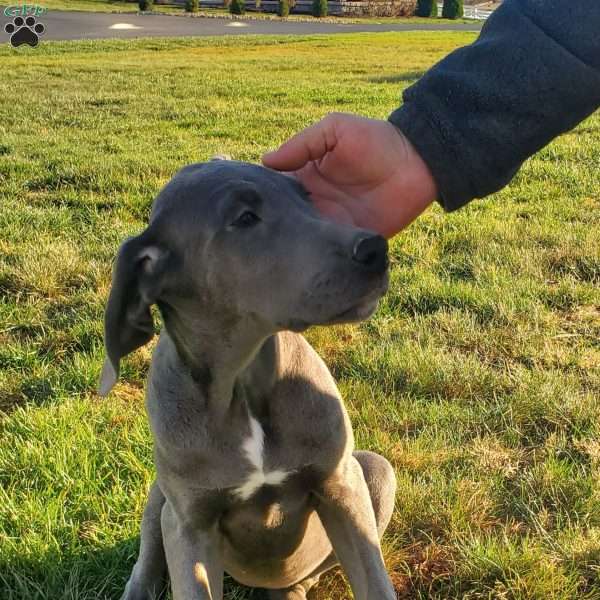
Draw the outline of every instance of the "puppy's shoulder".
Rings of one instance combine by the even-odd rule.
[[[351,451],[354,443],[350,420],[334,380],[322,359],[303,336],[291,333],[281,334],[280,343],[283,347],[281,354],[284,364],[270,407],[272,421],[277,429],[284,435],[288,447],[293,449],[295,461],[301,464],[318,464],[320,473],[334,468],[341,456]]]
[[[282,359],[282,374],[287,378],[295,379],[300,383],[305,382],[310,388],[335,397],[340,398],[336,383],[326,364],[309,342],[300,334],[286,331],[279,334],[279,342]]]

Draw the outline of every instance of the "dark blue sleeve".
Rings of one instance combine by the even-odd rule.
[[[438,185],[441,203],[449,211],[459,208],[474,198],[483,197],[505,186],[512,178],[525,160],[560,134],[572,128],[600,107],[600,0],[505,0],[485,24],[477,41],[450,54],[404,92],[404,104],[390,115],[389,120],[405,134],[428,165]]]

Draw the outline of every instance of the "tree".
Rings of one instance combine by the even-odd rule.
[[[151,11],[153,7],[153,0],[138,0],[138,4],[140,11]]]
[[[239,15],[243,15],[245,12],[245,0],[231,0],[230,4],[229,9],[232,14]]]
[[[198,12],[199,8],[199,0],[186,0],[185,5],[185,11],[188,12]]]
[[[289,15],[290,11],[290,7],[289,0],[279,0],[278,13],[280,17],[286,17]]]
[[[463,17],[464,13],[463,0],[444,0],[442,12],[442,17],[449,19],[455,19]]]
[[[313,16],[318,17],[323,17],[327,16],[328,12],[328,4],[327,0],[313,0],[312,7],[312,12]]]
[[[434,18],[438,16],[437,0],[418,0],[416,12],[416,15],[422,17],[432,17]]]

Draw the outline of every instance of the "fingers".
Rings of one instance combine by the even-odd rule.
[[[266,154],[262,157],[262,161],[265,166],[282,171],[294,171],[300,169],[310,161],[318,160],[334,149],[336,144],[336,135],[335,131],[337,115],[329,115],[329,116],[298,133],[274,151]]]

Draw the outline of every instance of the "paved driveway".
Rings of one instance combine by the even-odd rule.
[[[171,36],[197,36],[243,34],[302,34],[428,30],[479,31],[481,24],[450,24],[445,25],[407,24],[342,24],[314,21],[305,22],[269,20],[235,20],[227,19],[158,15],[120,14],[50,11],[39,19],[46,27],[42,40],[61,40]],[[11,20],[1,12],[0,41],[8,41],[8,35],[4,31],[4,24]]]

